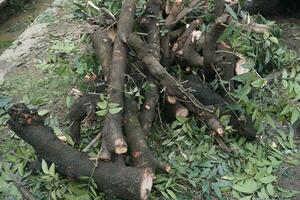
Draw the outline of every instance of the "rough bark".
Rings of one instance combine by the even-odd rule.
[[[156,111],[156,107],[159,99],[159,90],[151,76],[148,87],[145,92],[144,97],[145,95],[145,100],[143,106],[140,116],[140,119],[141,125],[146,135],[147,133],[147,136],[150,132],[150,129],[152,125],[155,115]]]
[[[181,10],[182,6],[182,2],[184,1],[181,0],[175,0],[175,1],[170,12],[169,16],[166,18],[165,23],[166,28],[171,28],[174,24],[175,19],[176,21],[176,17]]]
[[[21,138],[33,147],[38,155],[50,163],[55,163],[56,169],[67,176],[73,178],[78,178],[83,176],[92,177],[95,181],[99,189],[100,190],[118,197],[126,199],[140,199],[145,200],[147,198],[152,186],[152,177],[151,170],[147,169],[142,169],[130,167],[126,167],[112,163],[103,162],[99,161],[98,167],[95,168],[95,163],[91,160],[87,154],[78,151],[63,142],[57,138],[50,127],[44,125],[42,118],[35,113],[31,111],[23,104],[16,104],[8,111],[11,118],[8,123],[11,129]]]
[[[147,42],[152,51],[155,58],[159,60],[161,59],[160,50],[160,31],[158,22],[158,18],[160,14],[161,0],[148,0],[146,8],[146,20],[149,22],[145,26],[147,33]],[[147,89],[144,94],[145,98],[144,104],[140,116],[140,120],[142,127],[146,134],[149,134],[151,126],[155,116],[156,107],[159,99],[159,91],[157,86],[152,76],[148,72],[148,80],[149,84]]]
[[[95,120],[96,116],[95,111],[96,113],[96,105],[99,100],[99,94],[84,94],[84,95],[74,102],[74,103],[71,107],[69,113],[69,118],[71,122],[70,129],[70,135],[73,140],[75,144],[79,144],[80,140],[80,132],[81,122],[86,118],[90,121]]]
[[[136,101],[129,97],[126,97],[125,106],[124,118],[124,122],[125,134],[128,142],[130,155],[131,155],[132,161],[133,166],[141,168],[148,167],[152,169],[154,173],[158,169],[166,172],[170,172],[170,166],[163,163],[159,161],[154,158],[146,143],[146,138],[141,127],[138,117],[139,110]]]
[[[97,56],[99,60],[103,71],[105,81],[106,80],[108,80],[109,72],[110,72],[110,68],[112,53],[112,41],[108,36],[105,31],[103,31],[99,29],[100,30],[98,30],[91,34],[91,39],[96,55]]]
[[[190,35],[187,39],[184,45],[183,50],[183,56],[186,61],[187,61],[190,66],[191,67],[195,67],[201,69],[203,68],[204,59],[203,58],[196,50],[196,43],[197,39],[195,37],[193,33],[196,33],[197,35],[196,31],[195,31],[190,34]]]
[[[177,38],[179,38],[182,33],[183,33],[185,29],[186,28],[182,27],[170,32],[165,35],[161,38],[161,60],[160,60],[162,65],[167,68],[171,66],[174,62],[175,54],[174,52],[170,50],[171,42]]]
[[[190,12],[204,2],[201,2],[204,0],[192,0],[190,4],[186,7],[181,10],[177,15],[170,25],[170,26],[174,26],[175,25],[184,17]]]
[[[180,54],[180,50],[181,52],[183,48],[185,43],[188,38],[192,33],[195,30],[203,23],[203,21],[200,17],[199,19],[194,20],[185,31],[178,39],[174,45],[172,49],[175,52],[177,52],[177,54]]]
[[[166,103],[165,106],[166,113],[169,119],[181,118],[185,118],[187,117],[189,113],[187,108],[182,105],[182,104],[177,101],[176,100],[175,104],[170,104]]]
[[[148,50],[147,44],[142,41],[136,34],[133,33],[128,36],[128,44],[134,49],[138,56],[146,65],[149,71],[152,75],[154,77],[159,81],[162,86],[167,88],[172,94],[178,98],[183,100],[183,102],[188,109],[192,112],[196,114],[199,118],[207,123],[210,128],[220,135],[224,135],[224,127],[212,112],[212,108],[205,106],[200,102],[188,91],[183,87],[181,83],[168,73],[160,64]]]
[[[225,29],[225,26],[222,25],[227,21],[228,17],[228,15],[226,14],[222,14],[221,16],[217,18],[215,23],[212,25],[211,30],[207,33],[205,38],[204,43],[203,49],[204,49],[203,53],[204,61],[204,66],[209,67],[212,65],[214,65],[216,61],[216,53],[217,41],[218,39],[222,34]]]
[[[229,125],[233,126],[234,132],[233,130],[234,133],[245,137],[250,140],[252,140],[256,138],[256,132],[257,132],[254,128],[253,129],[254,125],[251,121],[250,117],[242,115],[241,114],[237,112],[231,111],[226,107],[228,103],[227,102],[226,100],[216,93],[211,89],[209,87],[206,83],[201,80],[198,76],[194,75],[191,75],[187,77],[188,81],[184,84],[186,88],[189,88],[194,96],[205,105],[213,105],[219,109],[221,114],[227,114],[231,115],[231,119]],[[244,118],[245,120],[242,119]]]
[[[112,57],[111,70],[109,82],[109,90],[108,99],[109,103],[117,104],[121,107],[124,107],[123,98],[124,100],[123,93],[125,82],[125,77],[127,57],[127,46],[122,42],[126,41],[126,36],[133,30],[134,19],[136,4],[136,0],[125,0],[123,3],[121,12],[117,27],[117,35],[114,42],[113,52]],[[127,145],[124,138],[122,130],[122,112],[118,112],[120,113],[114,114],[108,113],[105,120],[103,130],[103,137],[109,152],[120,154],[127,152]]]

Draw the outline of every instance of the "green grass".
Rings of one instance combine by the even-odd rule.
[[[290,124],[299,119],[298,101],[300,92],[299,88],[300,74],[299,58],[285,48],[278,40],[279,36],[272,32],[267,35],[243,34],[238,28],[228,27],[227,31],[223,37],[231,36],[231,43],[235,45],[234,52],[246,55],[250,60],[251,72],[242,76],[234,77],[239,83],[239,88],[231,94],[238,102],[242,110],[253,118],[259,133],[259,139],[254,142],[248,142],[243,138],[231,134],[231,128],[227,124],[226,129],[225,143],[235,151],[231,153],[226,153],[215,143],[214,138],[205,125],[191,117],[187,119],[178,119],[170,123],[161,123],[159,119],[155,124],[151,135],[148,140],[150,146],[157,158],[171,164],[172,168],[170,174],[157,173],[150,199],[176,199],[180,200],[199,199],[240,199],[245,200],[268,199],[288,199],[293,195],[293,191],[284,190],[278,184],[278,180],[284,169],[288,166],[299,165],[299,152],[294,140],[294,133],[292,128],[282,124]],[[12,102],[22,101],[44,113],[47,123],[53,128],[56,135],[63,135],[67,136],[69,123],[66,112],[72,101],[68,93],[72,87],[78,87],[84,91],[86,87],[82,82],[84,75],[95,70],[98,65],[93,60],[91,55],[82,53],[78,47],[89,41],[75,39],[70,37],[61,39],[54,38],[48,53],[36,60],[35,65],[25,69],[18,69],[10,75],[1,87],[2,97],[13,96]],[[6,127],[2,127],[0,141],[1,160],[0,165],[0,198],[6,198],[11,197],[20,198],[20,194],[8,180],[14,178],[25,184],[38,199],[48,199],[51,195],[51,199],[104,199],[104,194],[95,192],[96,186],[89,177],[74,181],[52,170],[56,167],[42,165],[43,169],[36,173],[30,169],[28,160],[33,160],[35,156],[32,148],[9,131]],[[98,132],[101,126],[88,127],[84,126],[82,143],[79,148],[82,149]],[[89,156],[95,156],[100,148],[100,143],[89,152]],[[275,68],[279,73],[273,77],[268,77],[268,72]],[[1,98],[0,102],[7,106],[12,103],[6,98]],[[8,116],[2,113],[0,123],[4,124]],[[226,82],[216,81],[211,85],[219,87]],[[228,120],[228,116],[220,116],[222,122],[226,125]],[[45,20],[51,23],[53,18],[46,16]],[[138,88],[139,95],[143,93],[143,88]]]

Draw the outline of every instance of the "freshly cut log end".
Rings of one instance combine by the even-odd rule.
[[[166,117],[171,120],[175,120],[175,118],[186,118],[189,114],[189,112],[187,108],[180,103],[178,102],[174,103],[176,104],[170,104],[166,103],[165,106],[166,113]]]
[[[184,107],[180,107],[182,108],[178,108],[176,112],[176,118],[181,117],[182,118],[186,118],[189,114],[188,110]]]
[[[116,139],[115,142],[115,153],[118,154],[123,154],[127,152],[128,147],[126,143],[125,144],[124,140],[120,139]]]
[[[220,122],[214,118],[210,118],[208,121],[208,126],[212,128],[212,130],[214,130],[218,135],[222,137],[224,134],[224,129],[222,124],[220,124]]]
[[[168,95],[166,99],[166,101],[170,104],[175,104],[176,102],[176,96],[172,96]]]
[[[112,156],[111,155],[111,154],[108,150],[104,139],[102,142],[101,148],[99,153],[99,157],[98,155],[97,159],[105,161],[110,161]]]
[[[143,175],[142,179],[140,192],[141,200],[147,200],[152,188],[153,182],[153,176],[154,176],[151,170],[149,169],[148,171],[147,169]]]
[[[216,131],[218,135],[223,136],[224,136],[224,129],[222,128],[218,128]]]
[[[171,166],[167,165],[165,168],[165,170],[166,172],[170,172],[171,170]]]

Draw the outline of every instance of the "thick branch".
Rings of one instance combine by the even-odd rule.
[[[158,18],[160,14],[161,0],[149,0],[147,3],[146,12],[148,24],[146,24],[146,29],[148,34],[147,37],[147,42],[153,53],[156,59],[160,60],[161,57],[160,52],[160,31],[158,22]],[[159,92],[155,82],[152,76],[148,73],[148,78],[149,86],[146,90],[144,95],[145,97],[143,108],[140,115],[140,121],[145,132],[147,135],[150,131],[150,129],[155,116],[155,112],[156,108],[159,98]]]
[[[50,163],[55,163],[56,169],[67,176],[73,178],[77,178],[85,176],[93,178],[98,186],[99,190],[103,191],[111,195],[117,196],[121,198],[130,199],[137,199],[146,200],[151,189],[152,185],[152,174],[150,169],[141,169],[130,167],[125,167],[111,163],[101,162],[100,160],[98,167],[95,168],[94,162],[90,160],[88,155],[82,152],[76,150],[70,146],[64,143],[55,136],[52,129],[45,125],[41,117],[27,109],[24,104],[17,104],[8,111],[11,118],[8,123],[13,131],[21,138],[33,147],[38,155]]]
[[[110,68],[112,53],[112,42],[111,40],[105,32],[99,29],[100,30],[98,30],[91,34],[91,40],[97,56],[99,60],[103,71],[105,81],[108,77],[109,76]]]
[[[225,28],[226,27],[222,24],[225,23],[227,21],[228,15],[229,14],[224,14],[217,18],[211,29],[207,34],[204,41],[203,53],[204,61],[204,65],[208,67],[212,65],[216,62],[216,53],[217,41],[218,39],[222,34]]]
[[[80,140],[80,132],[81,122],[85,119],[89,120],[90,121],[95,120],[96,116],[95,113],[96,109],[96,105],[99,100],[99,94],[86,94],[82,96],[77,100],[74,103],[71,107],[69,113],[69,117],[71,122],[70,129],[70,135],[73,140],[75,144],[78,144]]]
[[[138,56],[146,65],[148,69],[152,76],[158,80],[162,86],[168,88],[168,91],[170,91],[171,95],[177,96],[177,98],[182,99],[184,103],[189,110],[197,115],[198,117],[206,122],[210,128],[220,135],[223,135],[224,129],[222,125],[213,113],[211,113],[212,109],[206,106],[201,103],[188,91],[184,88],[180,82],[179,82],[164,69],[151,53],[148,52],[147,44],[142,41],[137,35],[132,33],[128,38],[128,44],[134,49]]]
[[[201,80],[198,76],[194,75],[191,75],[187,77],[188,82],[187,80],[184,85],[185,87],[190,89],[195,97],[205,105],[213,105],[219,109],[221,114],[227,114],[231,115],[231,119],[229,125],[233,126],[234,133],[245,137],[250,140],[252,140],[256,138],[256,130],[253,128],[254,126],[251,120],[248,116],[244,116],[240,114],[236,111],[231,111],[227,108],[227,104],[226,100],[216,93],[211,89],[209,87],[206,83]]]
[[[146,138],[140,125],[140,123],[138,117],[138,112],[139,112],[137,104],[134,100],[127,96],[126,101],[126,105],[124,115],[124,121],[125,133],[129,146],[129,148],[130,154],[132,158],[133,166],[138,167],[144,168],[145,167],[150,167],[154,173],[156,169],[159,169],[163,171],[168,172],[170,171],[170,166],[163,163],[155,159],[149,149],[146,143]]]
[[[199,40],[195,37],[199,37],[194,34],[199,34],[196,32],[198,31],[193,31],[195,32],[192,32],[186,41],[186,42],[183,48],[183,55],[184,59],[188,62],[191,67],[195,67],[200,69],[203,68],[203,62],[204,62],[203,58],[196,50],[196,41]]]
[[[117,33],[117,37],[115,38],[113,50],[113,56],[111,65],[111,69],[109,85],[109,92],[108,99],[109,103],[118,104],[121,108],[124,105],[123,100],[123,93],[125,82],[125,77],[127,57],[127,47],[122,41],[126,41],[126,36],[132,31],[133,27],[136,4],[136,0],[125,0],[123,3],[122,9],[118,23]],[[124,138],[122,131],[122,112],[118,112],[120,113],[114,114],[109,113],[106,118],[104,124],[103,131],[103,136],[105,140],[107,149],[111,152],[118,154],[127,153],[127,145]]]

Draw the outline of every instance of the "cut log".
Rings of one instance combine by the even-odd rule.
[[[223,23],[227,22],[229,16],[225,13],[221,15],[221,16],[217,18],[215,23],[212,25],[211,30],[207,33],[205,38],[204,43],[203,49],[204,49],[203,53],[204,61],[204,66],[209,67],[212,65],[214,65],[216,61],[216,53],[217,41],[222,34],[225,29],[225,25],[224,27]]]
[[[185,118],[187,117],[189,113],[187,108],[177,101],[175,104],[170,104],[166,103],[165,106],[166,113],[168,117],[168,118],[172,119],[181,118]]]
[[[148,45],[140,39],[138,35],[131,33],[128,38],[128,44],[134,49],[138,56],[146,65],[148,69],[152,76],[158,80],[162,86],[167,88],[170,93],[178,98],[183,100],[183,102],[188,109],[192,112],[196,114],[199,118],[207,123],[210,128],[220,135],[224,135],[224,128],[220,121],[216,117],[212,112],[213,108],[205,106],[200,102],[189,92],[183,87],[181,83],[172,76],[161,66],[159,62],[152,54],[148,52]]]
[[[91,34],[91,39],[96,55],[97,56],[99,60],[103,71],[105,81],[106,80],[108,80],[109,72],[110,72],[110,68],[112,53],[112,41],[108,35],[103,31],[99,29],[100,30],[98,30]]]
[[[156,107],[158,103],[159,97],[159,92],[157,87],[153,79],[151,77],[151,82],[149,81],[150,82],[147,89],[146,90],[144,95],[145,97],[145,99],[141,113],[139,118],[143,129],[146,135],[147,135],[151,132],[150,131],[155,115],[156,111]]]
[[[197,29],[203,22],[203,19],[200,18],[193,21],[193,22],[189,24],[189,26],[185,31],[179,38],[174,45],[172,50],[178,54],[180,54],[181,51],[182,53],[182,50],[186,41],[190,35],[191,35],[193,31]]]
[[[156,59],[160,60],[161,57],[160,52],[160,32],[158,20],[160,13],[161,4],[161,0],[148,0],[146,8],[146,20],[149,22],[145,26],[147,33],[147,42],[153,53]],[[159,100],[159,91],[155,81],[152,76],[148,72],[148,81],[149,83],[144,95],[145,97],[143,108],[140,115],[140,120],[142,127],[146,134],[150,134],[150,129],[155,116],[156,107]]]
[[[185,28],[183,27],[181,27],[177,29],[168,33],[161,38],[161,63],[164,67],[169,68],[174,62],[175,53],[172,51],[170,51],[171,42],[176,39],[180,37],[180,35],[184,32]]]
[[[137,104],[134,100],[127,96],[125,103],[126,103],[124,115],[124,123],[125,133],[129,147],[129,151],[132,159],[133,166],[141,168],[150,167],[155,173],[155,170],[159,169],[166,172],[170,172],[170,166],[163,163],[159,161],[154,158],[146,143],[146,138],[141,127],[138,117],[139,110]]]
[[[95,120],[96,116],[95,111],[96,113],[96,105],[100,99],[98,98],[100,98],[99,94],[86,94],[82,96],[77,100],[74,103],[71,107],[69,113],[69,118],[71,122],[70,129],[70,135],[73,140],[75,144],[79,144],[80,140],[80,135],[81,123],[84,119],[91,120],[89,121]]]
[[[198,76],[194,75],[191,75],[187,77],[188,82],[183,83],[185,87],[190,89],[195,97],[205,105],[213,105],[219,109],[221,114],[227,114],[231,115],[231,119],[229,125],[233,126],[233,131],[234,133],[245,137],[249,140],[253,140],[257,137],[256,136],[257,131],[253,128],[255,126],[254,125],[251,121],[250,117],[246,116],[241,117],[242,115],[237,112],[231,111],[227,108],[227,104],[226,100],[216,93],[211,89],[209,87],[206,83],[201,80]],[[242,119],[244,118],[245,120]]]
[[[126,199],[137,199],[146,200],[151,190],[153,177],[150,169],[141,168],[126,167],[112,163],[103,162],[99,161],[98,167],[95,168],[95,163],[91,160],[90,160],[88,155],[75,149],[59,140],[55,135],[50,127],[44,125],[42,118],[35,113],[31,111],[23,104],[18,104],[9,109],[9,114],[11,118],[8,122],[8,124],[13,131],[22,139],[32,146],[38,155],[49,163],[54,163],[59,172],[71,178],[77,178],[85,176],[93,178],[97,185],[99,190],[103,191],[111,195]]]
[[[136,4],[136,0],[124,0],[123,3],[121,12],[117,27],[117,35],[115,39],[114,43],[110,75],[109,81],[108,100],[109,103],[117,104],[118,106],[123,107],[124,105],[123,100],[125,80],[126,67],[127,57],[127,46],[122,42],[126,41],[126,36],[133,30],[134,19]],[[127,152],[127,145],[123,135],[122,128],[122,112],[120,112],[115,114],[109,113],[106,117],[104,124],[103,131],[102,131],[106,146],[109,152],[118,154],[122,154]]]
[[[184,1],[180,0],[175,0],[174,4],[173,5],[169,15],[166,19],[165,21],[165,25],[167,28],[171,28],[174,23],[174,22],[176,19],[176,17],[181,10],[182,6],[182,2]]]
[[[203,70],[203,66],[204,60],[202,56],[197,52],[196,51],[196,41],[198,40],[196,34],[201,34],[201,33],[197,31],[193,31],[187,39],[184,45],[183,50],[183,56],[186,62],[187,61],[189,63],[190,67],[195,67]],[[200,40],[200,37],[199,38]]]

